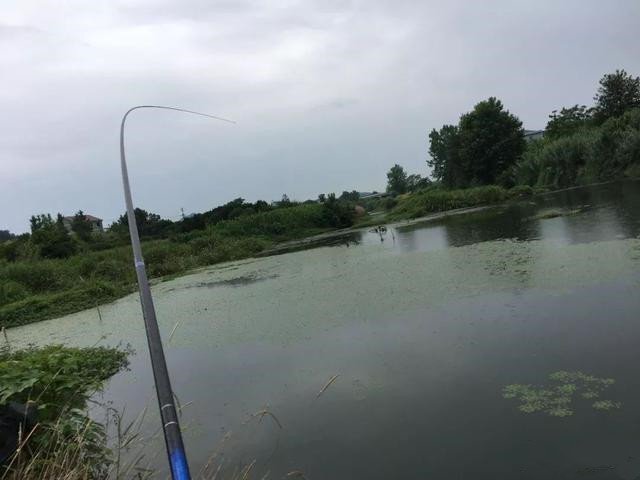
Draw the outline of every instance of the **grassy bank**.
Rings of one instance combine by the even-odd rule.
[[[500,203],[510,200],[529,196],[534,193],[533,187],[525,186],[520,186],[508,189],[493,185],[466,189],[459,189],[451,190],[439,188],[430,188],[423,191],[398,197],[397,201],[386,218],[390,220],[395,220],[415,218],[434,213],[456,209],[482,206]]]
[[[8,459],[0,470],[0,478],[9,480],[51,478],[84,479],[105,478],[113,468],[112,452],[108,448],[105,426],[90,419],[87,414],[87,402],[92,395],[101,389],[105,381],[127,365],[127,351],[103,347],[85,348],[68,348],[60,346],[48,346],[17,351],[4,347],[0,352],[0,409],[2,413],[4,440],[19,447],[16,453]],[[17,435],[17,424],[22,424],[22,433]],[[27,411],[27,419],[22,418]]]
[[[85,250],[67,258],[51,259],[37,257],[11,261],[0,261],[0,327],[12,327],[88,309],[124,296],[136,289],[131,249],[114,241],[114,246],[97,251]],[[169,238],[143,241],[143,252],[149,276],[155,278],[180,274],[197,267],[250,257],[280,242],[304,237],[333,229],[351,225],[353,209],[351,205],[327,202],[323,204],[306,204],[246,215],[216,223],[201,230],[171,234]]]

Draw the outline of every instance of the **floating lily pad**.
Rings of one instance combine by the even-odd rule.
[[[526,413],[544,412],[551,416],[562,417],[573,415],[573,403],[576,398],[581,398],[589,400],[597,400],[592,403],[592,407],[597,410],[604,411],[621,408],[621,403],[606,399],[600,399],[600,395],[610,386],[614,384],[616,380],[609,378],[600,378],[577,371],[560,371],[549,374],[549,385],[537,386],[526,384],[513,384],[503,387],[503,397],[509,399],[517,399],[520,403],[519,410]]]

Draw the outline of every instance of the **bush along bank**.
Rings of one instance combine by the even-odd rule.
[[[84,348],[72,348],[60,346],[35,347],[14,351],[5,345],[0,352],[0,410],[2,435],[5,441],[1,454],[2,465],[0,472],[1,478],[9,480],[51,478],[83,479],[104,478],[113,470],[113,453],[108,447],[106,426],[88,418],[87,403],[91,396],[101,389],[108,378],[127,366],[128,351],[120,349],[100,347]]]
[[[508,189],[499,186],[492,185],[480,187],[450,190],[442,188],[434,187],[409,195],[398,197],[397,201],[391,210],[387,218],[396,220],[403,219],[415,218],[434,213],[457,209],[482,206],[501,203],[509,200],[522,198],[534,194],[534,189],[529,186],[518,186]]]

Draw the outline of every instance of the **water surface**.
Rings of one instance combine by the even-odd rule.
[[[391,478],[478,479],[634,479],[640,476],[640,389],[636,367],[640,362],[640,295],[640,184],[629,182],[559,192],[512,205],[437,221],[389,228],[386,233],[356,232],[326,247],[215,266],[153,287],[174,388],[185,407],[183,417],[187,448],[194,472],[202,468],[214,451],[222,474],[257,460],[253,471],[276,479],[298,469],[309,479],[387,479]],[[152,431],[158,420],[138,298],[132,295],[101,308],[102,322],[94,310],[10,330],[10,338],[15,343],[130,344],[136,349],[131,371],[115,376],[104,396],[131,418],[147,406],[151,407],[144,432]],[[577,370],[617,380],[606,396],[622,404],[619,410],[597,412],[586,402],[576,402],[574,415],[564,418],[518,412],[517,402],[502,398],[502,387],[511,383],[542,384],[549,373],[560,370]],[[163,467],[162,442],[149,442],[147,455],[155,466]],[[270,417],[251,417],[264,408],[275,415],[282,428]],[[339,377],[318,397],[318,393],[335,374]],[[547,212],[561,212],[554,218],[543,218]]]

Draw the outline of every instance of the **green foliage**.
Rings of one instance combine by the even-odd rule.
[[[550,116],[544,134],[547,139],[556,139],[561,137],[570,135],[589,125],[593,115],[593,109],[589,108],[585,105],[577,105],[567,108],[562,108],[559,113],[555,109]]]
[[[91,239],[93,228],[90,222],[86,218],[82,210],[79,210],[74,216],[71,223],[71,228],[74,233],[81,239],[85,241],[89,241]]]
[[[432,184],[431,180],[427,177],[423,177],[418,174],[412,174],[407,176],[407,191],[412,193],[430,187]]]
[[[429,135],[430,144],[429,151],[430,159],[427,160],[427,164],[432,168],[432,177],[446,186],[451,187],[463,183],[463,176],[458,159],[459,142],[458,127],[451,125],[445,125],[439,130],[433,129]]]
[[[627,175],[640,161],[640,109],[628,110],[623,116],[609,119],[599,127],[582,129],[571,135],[531,143],[521,159],[514,168],[514,176],[517,184],[558,188],[580,184],[611,180]]]
[[[156,237],[165,234],[170,229],[173,224],[171,221],[161,219],[160,215],[149,212],[140,208],[134,208],[134,214],[139,235],[142,238]],[[121,235],[128,235],[128,217],[126,213],[119,217],[117,221],[111,226],[111,230]]]
[[[396,164],[387,172],[387,192],[395,194],[402,194],[407,192],[408,186],[408,177],[406,172],[402,166]]]
[[[117,298],[135,290],[136,282],[130,246],[118,246],[117,235],[111,248],[99,251],[84,250],[79,254],[63,259],[40,259],[25,261],[0,262],[0,326],[10,327],[86,309]],[[243,199],[238,199],[235,206],[243,211],[235,217],[233,209],[225,209],[225,215],[234,217],[210,226],[204,230],[173,234],[170,238],[143,242],[143,253],[150,278],[179,274],[200,266],[252,256],[271,246],[276,241],[297,238],[329,229],[347,227],[353,224],[354,211],[351,203],[338,200],[330,194],[325,204],[293,204],[287,208],[277,208],[251,214],[243,206]],[[97,235],[90,245],[92,245],[109,236]],[[261,208],[257,201],[252,208]],[[42,230],[52,227],[43,225]]]
[[[31,233],[35,233],[35,232],[44,228],[52,226],[54,223],[50,214],[40,214],[38,215],[33,215],[30,219],[30,223]]]
[[[340,201],[347,202],[356,202],[360,199],[360,194],[355,190],[354,190],[350,192],[346,191],[343,191],[339,198]],[[324,200],[322,200],[318,199],[322,202],[327,199],[324,196]]]
[[[39,320],[49,319],[86,309],[93,308],[102,303],[114,300],[134,290],[135,284],[124,285],[120,283],[109,283],[101,281],[91,281],[76,287],[68,288],[55,292],[50,293],[32,294],[21,300],[0,306],[0,327],[12,327],[27,324]]]
[[[386,197],[388,198],[384,198],[382,202],[382,206],[386,211],[390,211],[398,205],[398,201],[396,198],[392,197]]]
[[[127,352],[103,347],[97,347],[81,349],[58,346],[49,346],[40,348],[34,347],[13,352],[7,349],[0,353],[0,404],[5,404],[10,401],[21,403],[36,401],[39,421],[55,421],[62,410],[68,408],[83,408],[87,399],[111,376],[127,365]]]
[[[96,391],[100,390],[107,379],[128,365],[128,351],[104,347],[74,348],[59,346],[34,347],[13,352],[8,346],[0,350],[0,404],[11,402],[36,405],[38,425],[30,432],[24,432],[24,438],[28,439],[21,447],[11,464],[11,470],[4,472],[3,478],[64,478],[105,478],[111,459],[104,426],[90,419],[87,413],[87,401]],[[74,477],[80,470],[83,474]]]
[[[521,121],[504,109],[502,102],[494,97],[477,104],[471,112],[462,115],[457,126],[445,125],[438,131],[434,129],[430,134],[430,147],[429,151],[431,158],[427,163],[431,166],[434,178],[449,187],[463,187],[501,183],[511,187],[508,175],[504,173],[510,169],[521,156],[525,147],[524,133]]]
[[[640,108],[640,77],[633,77],[624,70],[617,70],[613,73],[604,75],[599,82],[600,86],[594,98],[596,103],[594,116],[597,122],[601,123],[611,118],[619,117],[629,110],[636,108]]]
[[[10,303],[22,300],[29,296],[29,291],[23,284],[10,280],[5,280],[0,283],[0,305],[4,305]]]
[[[335,194],[329,194],[326,201],[322,206],[322,214],[320,227],[343,228],[350,227],[353,223],[354,213],[354,205],[350,202],[336,199]]]
[[[525,141],[523,135],[522,122],[516,117],[505,110],[502,104],[498,99],[492,97],[487,100],[477,104],[472,111],[462,116],[458,126],[459,144],[458,156],[460,164],[467,176],[460,186],[494,184],[502,172],[512,166],[523,153],[525,146]]]
[[[59,289],[63,284],[65,276],[61,267],[61,262],[52,260],[43,260],[35,262],[18,262],[6,264],[2,267],[2,276],[3,281],[13,281],[18,283],[33,292],[43,292]]]
[[[511,198],[510,192],[501,187],[495,186],[486,186],[473,188],[453,190],[449,190],[434,188],[400,199],[398,204],[391,213],[390,217],[395,219],[406,218],[413,218],[433,213],[459,208],[469,207],[492,204],[501,202]]]
[[[10,262],[18,260],[31,260],[38,259],[40,255],[38,246],[31,241],[31,234],[23,234],[10,241],[0,243],[0,261],[4,260]]]
[[[11,240],[15,238],[15,235],[10,232],[9,230],[0,230],[0,243],[5,242],[9,240]]]
[[[519,410],[526,413],[544,412],[551,416],[562,417],[573,415],[574,411],[572,404],[576,396],[588,400],[595,400],[591,406],[597,410],[609,410],[619,408],[621,404],[612,401],[599,399],[601,394],[608,388],[615,383],[615,380],[607,378],[598,378],[579,371],[558,371],[549,375],[550,385],[542,386],[515,384],[505,386],[503,390],[503,397],[509,399],[517,399],[520,403]]]
[[[226,236],[235,237],[256,236],[273,237],[280,239],[297,238],[304,234],[338,226],[348,226],[352,224],[353,213],[351,209],[345,216],[345,209],[341,206],[346,204],[336,200],[334,195],[329,195],[324,204],[310,204],[298,205],[287,208],[281,208],[220,222],[215,228],[219,233]]]
[[[585,131],[547,143],[535,154],[525,154],[522,165],[531,172],[530,178],[533,182],[523,182],[532,185],[549,186],[559,188],[575,185],[583,173],[589,156],[593,149],[594,137]],[[520,173],[516,176],[521,179],[527,175]]]
[[[40,256],[47,258],[65,258],[74,254],[78,247],[69,235],[63,223],[62,216],[58,213],[57,220],[53,222],[50,215],[44,215],[32,216],[30,221],[32,231],[31,240],[39,249]]]

